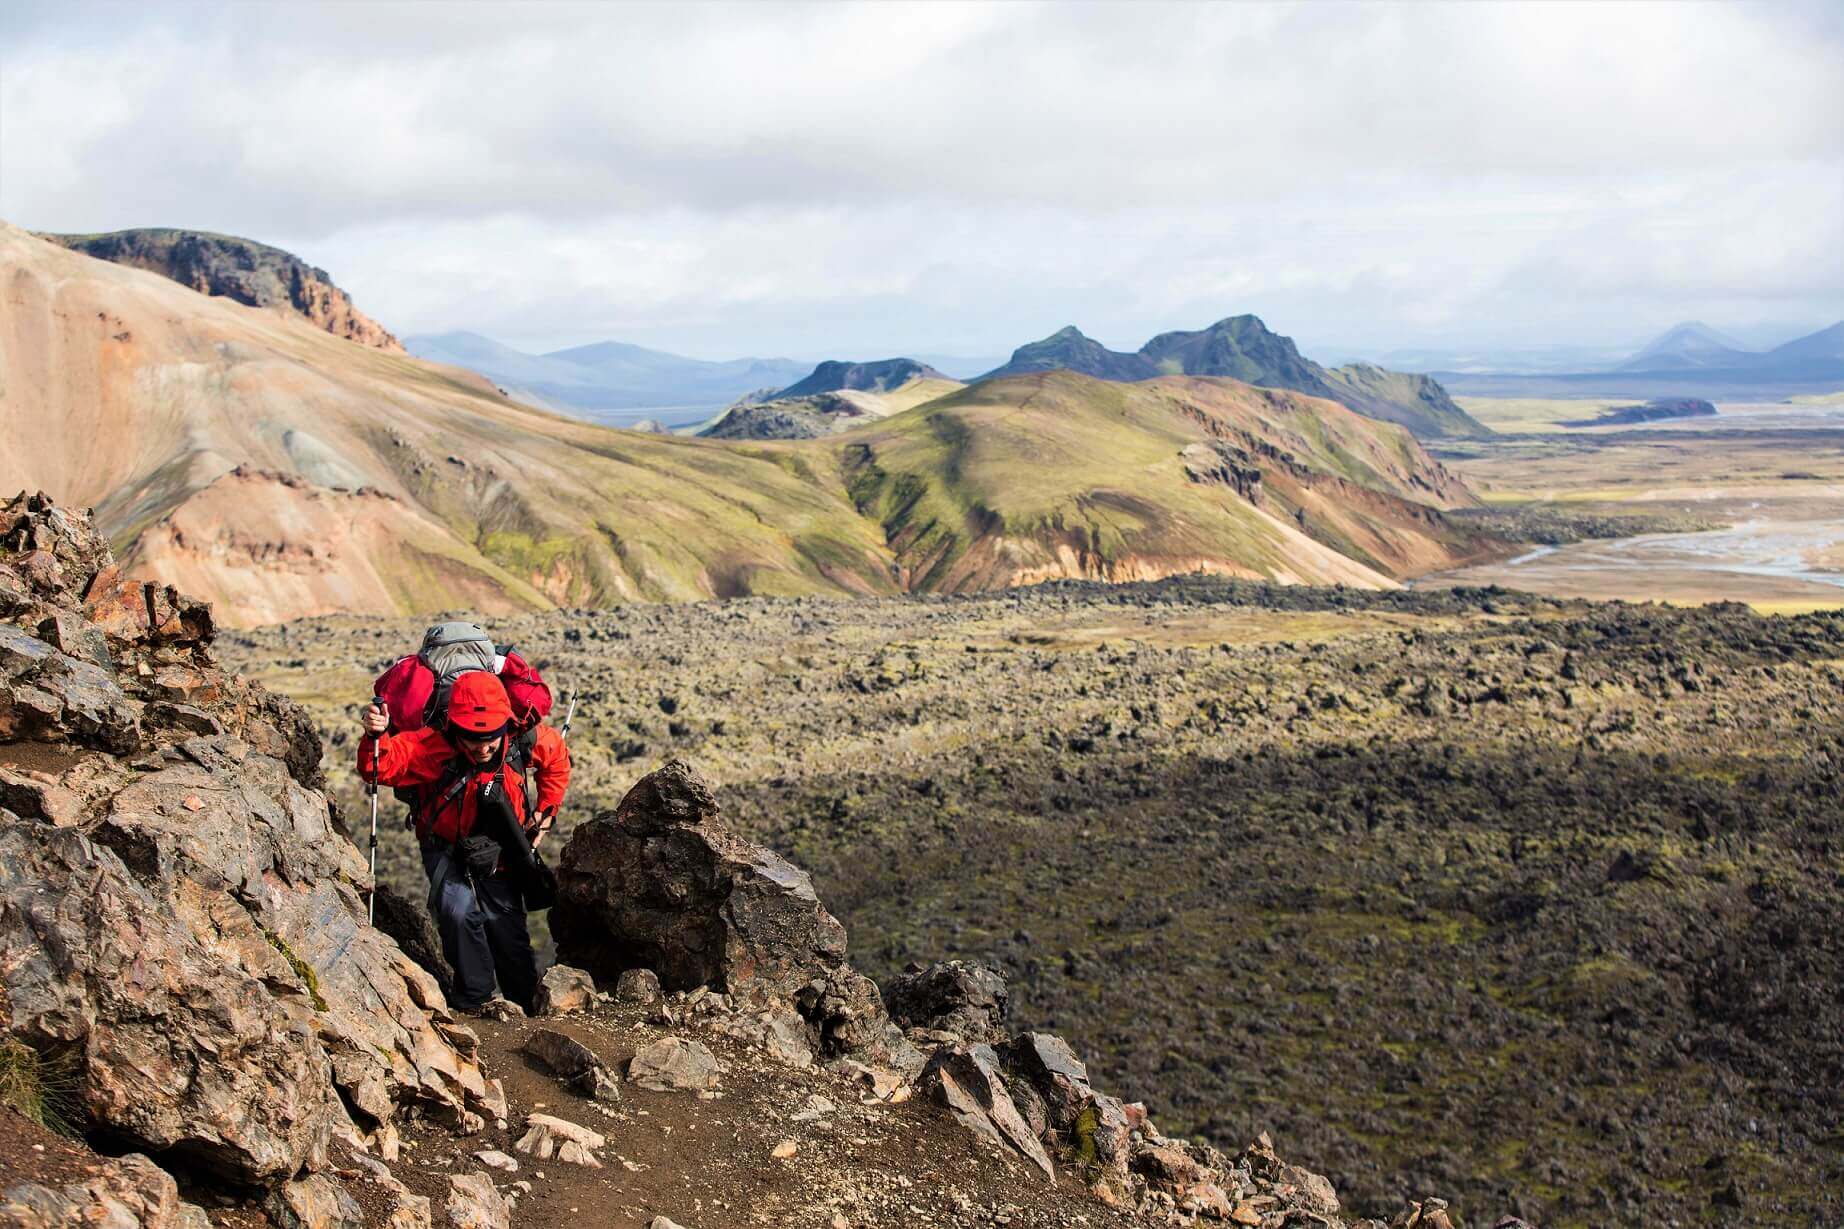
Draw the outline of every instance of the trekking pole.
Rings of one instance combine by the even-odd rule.
[[[369,860],[371,883],[368,906],[368,925],[375,925],[376,885],[376,867],[378,844],[378,794],[376,757],[377,747],[376,737],[372,736],[374,763],[372,774],[366,783],[366,791],[369,796],[370,808],[370,831]],[[382,697],[374,695],[373,704],[382,710],[386,708]]]
[[[572,688],[569,701],[563,721],[560,728],[560,737],[566,741],[571,727],[574,709],[576,705],[576,694],[574,688]]]

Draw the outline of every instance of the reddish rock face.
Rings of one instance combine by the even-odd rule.
[[[71,249],[93,257],[154,272],[204,294],[230,298],[245,305],[291,310],[329,333],[378,349],[401,354],[404,347],[381,325],[358,310],[325,271],[309,265],[290,253],[246,239],[170,229],[142,229],[90,236],[44,236]]]

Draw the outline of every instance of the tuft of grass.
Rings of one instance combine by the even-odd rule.
[[[74,1059],[71,1055],[47,1056],[17,1038],[9,1037],[0,1041],[0,1102],[40,1125],[63,1135],[76,1137],[78,1076]]]
[[[329,1008],[321,992],[317,974],[310,964],[297,955],[279,934],[265,929],[265,934],[269,942],[287,961],[307,991],[316,1010],[324,1012]]]

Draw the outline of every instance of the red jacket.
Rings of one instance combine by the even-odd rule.
[[[476,821],[478,787],[490,774],[487,768],[474,767],[440,730],[424,727],[398,734],[379,735],[374,748],[371,739],[360,740],[357,766],[361,778],[386,786],[419,789],[457,780],[450,772],[451,763],[466,769],[467,785],[445,801],[440,797],[429,798],[429,806],[417,808],[417,838],[454,842],[470,835]],[[551,726],[539,726],[528,767],[537,774],[536,810],[544,814],[555,810],[564,798],[571,772],[570,758],[562,736]],[[506,793],[516,815],[529,829],[536,820],[527,814],[523,778],[507,763],[500,770]]]

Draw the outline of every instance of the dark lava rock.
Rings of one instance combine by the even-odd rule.
[[[995,1042],[1004,1039],[1009,996],[1003,976],[993,968],[966,961],[955,960],[927,965],[913,964],[883,987],[883,998],[892,1018],[905,1027],[929,1029],[976,1042]]]
[[[906,1069],[921,1061],[888,1018],[875,984],[846,964],[846,931],[822,906],[806,873],[762,846],[741,839],[729,829],[707,783],[685,762],[674,759],[636,784],[614,809],[576,828],[558,866],[559,896],[549,920],[561,959],[612,982],[628,969],[651,968],[668,991],[706,986],[748,1003],[792,1002],[813,1031],[814,1048],[824,1055],[856,1054]]]

